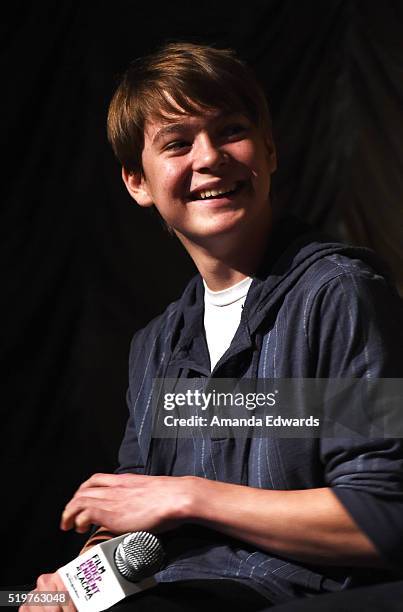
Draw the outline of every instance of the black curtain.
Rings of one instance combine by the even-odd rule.
[[[132,59],[168,40],[187,40],[233,47],[255,69],[265,86],[272,111],[279,163],[275,184],[276,204],[349,241],[372,246],[389,262],[398,283],[402,284],[403,123],[402,118],[403,82],[403,4],[398,0],[383,3],[366,0],[304,0],[251,0],[242,6],[227,2],[170,2],[160,6],[146,2],[11,2],[3,14],[1,43],[3,176],[1,201],[3,313],[1,356],[3,421],[2,444],[2,523],[6,562],[0,584],[17,585],[32,583],[39,573],[52,571],[76,555],[84,537],[58,531],[60,512],[79,484],[94,472],[111,472],[116,466],[117,451],[127,416],[125,401],[128,350],[132,334],[177,297],[194,271],[192,262],[154,216],[135,206],[126,192],[104,132],[107,108],[119,75]]]

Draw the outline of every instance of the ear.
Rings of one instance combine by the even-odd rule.
[[[274,173],[277,169],[277,155],[276,150],[273,144],[270,146],[272,147],[269,151],[269,160],[271,172]]]
[[[149,207],[153,205],[154,203],[150,193],[146,179],[142,173],[134,172],[130,172],[126,169],[122,167],[122,178],[128,191],[131,196],[140,206]]]
[[[273,173],[277,170],[277,155],[276,150],[271,134],[269,135],[271,136],[267,136],[266,139],[267,159],[269,164],[270,172]]]

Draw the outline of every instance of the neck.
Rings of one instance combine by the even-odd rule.
[[[254,227],[249,230],[244,227],[235,234],[215,236],[196,243],[192,240],[177,232],[178,237],[188,252],[208,287],[213,291],[219,291],[231,287],[245,278],[254,274],[258,267],[266,250],[268,238],[272,225],[272,219],[270,214],[265,223],[261,223],[258,228]]]

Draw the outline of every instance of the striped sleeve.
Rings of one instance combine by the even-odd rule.
[[[362,378],[403,378],[403,312],[401,300],[389,287],[384,279],[374,274],[343,273],[327,282],[317,293],[311,310],[309,339],[317,362],[317,376],[323,378],[353,377]],[[403,565],[403,439],[373,439],[357,438],[322,438],[321,443],[321,455],[327,483],[361,529],[371,540],[385,559],[394,565]]]

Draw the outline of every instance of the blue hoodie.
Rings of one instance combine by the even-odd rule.
[[[158,378],[216,377],[221,378],[403,378],[403,311],[401,302],[375,255],[369,250],[331,242],[295,220],[286,219],[275,225],[266,254],[249,290],[238,329],[230,346],[211,372],[203,325],[204,291],[200,275],[192,279],[179,300],[169,305],[164,313],[134,335],[130,351],[128,403],[129,419],[120,451],[118,473],[130,472],[157,475],[189,475],[266,489],[291,490],[330,487],[361,529],[370,538],[386,561],[397,567],[403,564],[403,439],[279,438],[157,439],[152,437],[152,399]],[[155,576],[162,582],[195,579],[229,578],[247,583],[275,603],[286,601],[293,597],[338,590],[391,577],[375,570],[302,563],[275,556],[252,545],[200,526],[187,525],[163,535],[168,560],[166,567]]]

